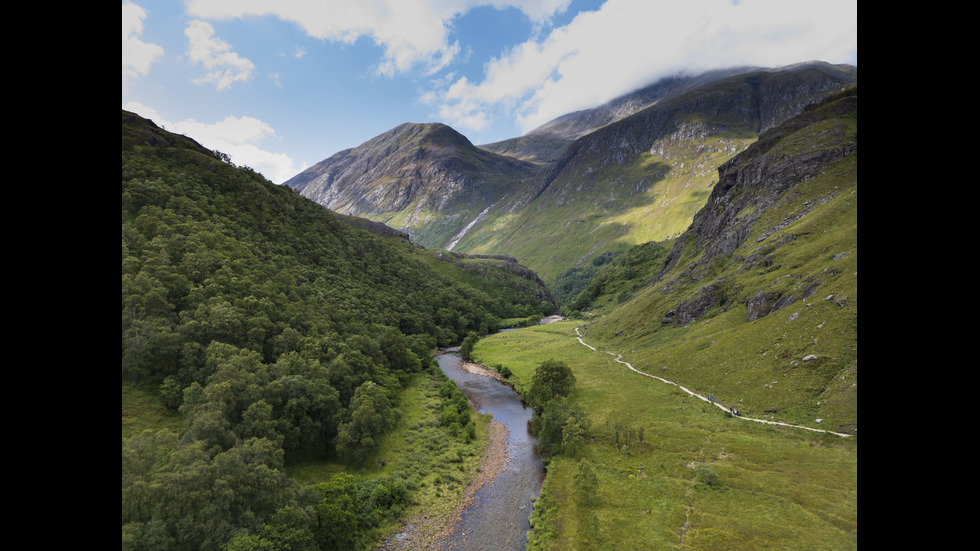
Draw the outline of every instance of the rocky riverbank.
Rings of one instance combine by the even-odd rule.
[[[425,514],[406,523],[401,529],[389,535],[374,551],[430,551],[434,549],[450,550],[458,547],[452,539],[452,535],[461,522],[463,513],[472,505],[475,495],[487,484],[493,481],[508,462],[506,446],[509,431],[504,424],[493,419],[487,427],[488,442],[478,474],[465,490],[463,499],[447,517],[431,517]]]

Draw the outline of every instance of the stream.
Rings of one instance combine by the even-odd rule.
[[[470,373],[462,369],[462,359],[458,353],[452,351],[436,356],[441,369],[469,399],[479,414],[490,413],[495,420],[505,424],[508,433],[506,444],[507,461],[495,478],[476,492],[451,535],[441,543],[443,549],[464,550],[497,550],[502,551],[525,550],[526,534],[530,528],[529,518],[535,498],[539,495],[545,475],[543,463],[536,451],[537,439],[528,432],[528,424],[534,411],[523,404],[519,395],[510,387],[492,378]]]

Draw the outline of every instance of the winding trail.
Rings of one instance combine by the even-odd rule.
[[[691,396],[698,398],[727,412],[729,408],[694,392],[676,383],[651,374],[640,371],[627,362],[621,361],[622,355],[609,352],[605,352],[614,357],[614,361],[627,366],[632,371],[644,376],[652,378],[679,388]],[[847,437],[852,436],[849,434],[836,432],[780,422],[754,418],[746,417],[739,415],[734,417],[746,421],[752,421],[766,424],[783,426],[802,429],[811,431],[832,434],[841,437]],[[578,342],[594,351],[598,351],[596,348],[584,342],[579,332],[579,326],[575,330]]]

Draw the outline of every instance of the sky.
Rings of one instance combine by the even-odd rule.
[[[567,112],[594,107],[669,75],[736,66],[774,67],[812,60],[857,65],[857,0],[122,0],[122,107],[150,119],[167,130],[193,138],[207,148],[227,153],[235,165],[251,167],[278,185],[320,161],[407,122],[448,124],[478,145],[517,137]]]

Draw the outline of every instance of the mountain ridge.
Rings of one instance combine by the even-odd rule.
[[[856,67],[809,62],[784,67],[726,69],[695,76],[673,76],[594,109],[563,115],[507,145],[474,146],[465,136],[440,123],[401,125],[355,148],[344,150],[299,174],[285,183],[329,209],[373,219],[409,234],[415,242],[429,248],[443,248],[479,254],[507,254],[517,257],[551,284],[563,272],[597,254],[622,251],[638,242],[669,239],[682,233],[707,198],[715,179],[715,168],[752,143],[761,133],[801,111],[804,106],[856,80]],[[548,148],[553,159],[544,164],[534,151]]]
[[[664,99],[623,119],[593,131],[574,141],[556,161],[549,165],[527,187],[532,189],[503,207],[519,212],[504,224],[476,223],[459,247],[470,252],[505,252],[518,257],[551,283],[564,270],[550,268],[555,265],[566,269],[597,253],[623,251],[626,245],[669,239],[684,230],[707,196],[717,176],[715,168],[749,145],[762,132],[847,82],[839,75],[827,75],[824,67],[803,64],[799,70],[757,71],[729,76]],[[520,235],[518,228],[534,228],[539,237],[532,240]],[[556,244],[563,244],[556,255]]]

